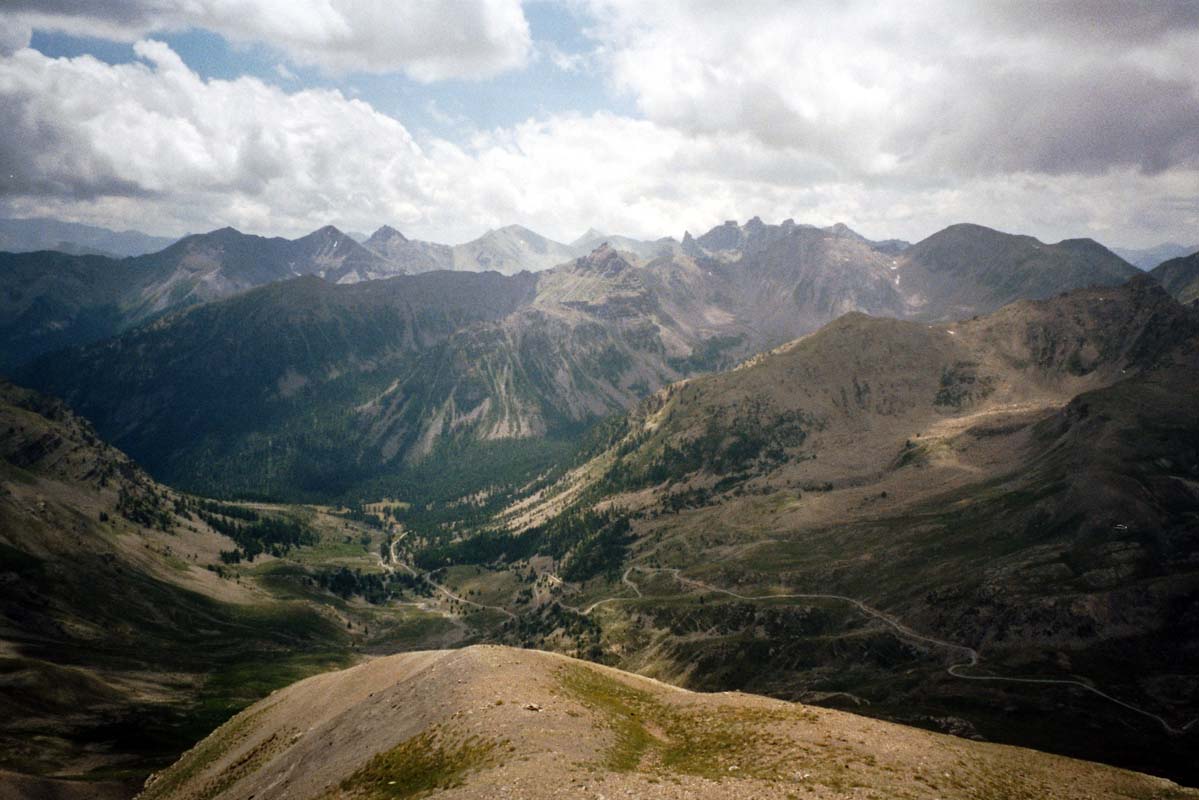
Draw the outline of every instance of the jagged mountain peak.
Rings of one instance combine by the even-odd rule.
[[[382,225],[363,243],[364,247],[387,261],[396,271],[414,274],[437,270],[453,269],[453,249],[447,245],[410,239],[390,225]]]
[[[207,232],[186,235],[169,247],[159,252],[163,253],[207,243],[214,243],[223,244],[231,242],[261,239],[262,237],[244,233],[230,225]],[[155,257],[158,253],[146,257]]]
[[[598,239],[603,239],[608,235],[593,227],[591,227],[585,232],[570,243],[570,247],[584,247]]]
[[[453,263],[455,269],[474,271],[496,271],[505,274],[513,274],[525,270],[535,272],[568,262],[578,254],[569,246],[547,238],[521,225],[513,224],[489,231],[476,239],[453,247]]]
[[[697,244],[710,252],[725,251],[732,251],[774,240],[781,236],[789,236],[804,232],[825,234],[840,238],[847,238],[866,243],[870,242],[843,223],[839,223],[824,229],[811,225],[797,223],[791,217],[776,225],[765,223],[759,216],[754,216],[741,225],[735,220],[728,220],[698,237],[691,237],[689,233],[684,236],[684,244],[690,242],[692,247]]]
[[[865,237],[855,231],[843,222],[838,222],[825,229],[825,231],[835,236],[851,238],[866,241]]]
[[[408,242],[408,238],[401,232],[390,225],[384,224],[371,234],[366,243],[369,245],[373,243]]]
[[[547,238],[524,226],[517,224],[509,224],[496,229],[490,230],[488,234],[501,234],[511,236],[515,236],[524,239],[547,240]]]
[[[727,220],[722,224],[695,238],[695,242],[706,250],[711,251],[733,250],[739,247],[745,240],[744,232],[736,220]]]
[[[614,248],[606,242],[595,248],[589,255],[580,258],[575,262],[578,267],[606,275],[615,275],[627,269],[632,269],[632,265]]]
[[[327,224],[295,241],[305,241],[318,238],[325,239],[344,239],[352,241],[352,237],[350,237],[335,226],[331,224]]]

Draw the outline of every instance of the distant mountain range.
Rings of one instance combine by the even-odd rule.
[[[242,233],[230,228],[185,237],[156,252],[119,259],[96,254],[87,248],[37,247],[35,252],[0,252],[0,370],[6,370],[48,351],[104,339],[167,311],[233,295],[252,288],[304,275],[316,275],[331,283],[352,283],[437,270],[496,271],[510,276],[521,271],[541,271],[591,251],[561,244],[515,225],[492,231],[469,243],[453,246],[412,240],[386,225],[361,242],[330,225],[298,239],[270,238]],[[34,220],[14,221],[21,230],[49,235],[60,228]],[[648,243],[617,237],[630,253],[654,250]]]
[[[7,369],[30,358],[66,346],[82,344],[106,338],[168,311],[230,296],[254,287],[313,273],[334,282],[395,274],[388,263],[333,227],[323,228],[295,241],[246,235],[229,228],[184,238],[157,253],[121,259],[42,252],[23,254],[0,253],[0,369]]]
[[[1140,249],[1126,248],[1113,248],[1113,252],[1120,256],[1130,263],[1145,271],[1149,271],[1168,260],[1193,254],[1199,252],[1199,244],[1189,245],[1182,245],[1175,243],[1164,243],[1153,247]]]
[[[412,274],[441,269],[454,269],[454,248],[446,245],[409,239],[392,227],[384,225],[377,230],[362,242],[367,249],[393,264],[398,272]]]
[[[1040,297],[1057,289],[1127,278],[1127,265],[1091,240],[1073,240],[1047,246],[1029,237],[1013,237],[976,226],[953,226],[913,246],[900,241],[871,242],[842,224],[823,229],[790,221],[772,227],[755,218],[742,226],[730,221],[696,238],[645,241],[589,231],[568,246],[515,225],[491,231],[471,242],[453,246],[411,239],[385,225],[361,242],[330,225],[294,240],[247,235],[230,228],[185,237],[162,250],[122,259],[48,251],[0,255],[0,370],[9,370],[46,352],[100,340],[164,313],[306,274],[343,284],[439,270],[495,271],[505,275],[550,269],[608,244],[631,263],[669,277],[673,293],[705,285],[691,301],[708,297],[737,319],[754,309],[757,341],[782,341],[848,310],[935,319],[992,309],[1019,297]],[[743,260],[754,274],[743,276]],[[967,259],[963,247],[975,247]]]
[[[677,247],[678,241],[669,237],[651,241],[604,233],[593,228],[567,244],[553,241],[517,224],[490,231],[477,239],[460,245],[448,245],[409,239],[389,225],[383,225],[372,235],[346,230],[346,235],[395,264],[398,270],[412,273],[437,269],[494,270],[506,273],[523,269],[537,271],[587,253],[604,243],[647,260],[659,255],[662,248]],[[76,255],[102,255],[112,257],[138,256],[162,250],[178,240],[130,230],[122,231],[46,218],[0,219],[0,252],[29,252],[49,250]],[[1199,243],[1190,245],[1167,242],[1148,248],[1111,248],[1114,253],[1140,269],[1148,271],[1167,260],[1199,252]],[[909,245],[900,239],[873,242],[878,249],[898,253]]]
[[[72,289],[76,304],[99,294],[85,281],[48,280],[41,298],[27,288],[4,342],[10,365],[36,341],[44,353],[73,333],[95,334],[159,314],[162,318],[106,342],[43,357],[16,370],[19,380],[64,398],[161,479],[208,491],[330,497],[360,484],[449,463],[479,468],[478,478],[503,474],[516,461],[531,469],[560,443],[574,442],[581,427],[687,375],[723,368],[852,312],[932,321],[989,312],[1014,299],[1045,297],[1083,285],[1121,283],[1139,272],[1094,242],[1079,240],[1050,245],[972,225],[954,226],[910,247],[872,243],[844,226],[767,225],[756,218],[742,225],[730,222],[674,245],[664,241],[647,262],[607,246],[551,269],[511,276],[438,271],[350,285],[329,282],[366,277],[383,259],[330,227],[293,242],[247,237],[229,230],[186,239],[160,254],[116,263],[130,275],[159,277],[138,285],[135,304],[120,305],[119,293],[100,311],[77,305],[72,318],[44,296]],[[308,268],[326,276],[283,281],[194,309],[167,313],[170,299],[190,303]],[[485,458],[463,458],[461,450],[516,439],[528,444],[519,459],[511,446],[494,452],[504,463],[484,471]],[[69,268],[113,278],[104,265],[56,255]],[[371,237],[405,247],[395,233]],[[540,245],[522,234],[513,234],[532,249]]]
[[[666,237],[651,241],[634,239],[629,237],[608,235],[592,228],[577,239],[570,243],[569,247],[580,254],[585,254],[606,243],[618,251],[632,254],[642,261],[648,261],[663,255],[675,254],[679,246],[679,242],[671,237]]]
[[[102,255],[114,257],[136,256],[160,250],[170,245],[175,239],[148,235],[134,230],[114,231],[105,228],[44,218],[0,219],[0,252],[29,252],[50,250],[79,255]]]

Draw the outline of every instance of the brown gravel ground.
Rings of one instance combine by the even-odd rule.
[[[241,713],[148,783],[141,800],[282,800],[427,797],[495,799],[499,798],[977,798],[981,800],[1139,798],[1199,798],[1199,793],[1154,777],[1018,748],[970,741],[829,710],[736,693],[697,694],[641,677],[549,653],[478,645],[460,650],[411,653],[376,659],[346,670],[312,677],[277,692]]]

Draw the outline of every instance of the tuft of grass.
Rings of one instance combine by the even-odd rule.
[[[496,748],[505,743],[492,741],[473,735],[461,740],[436,727],[406,740],[390,750],[376,755],[365,765],[340,784],[341,790],[364,800],[400,800],[462,785],[466,774],[491,764]]]
[[[616,739],[605,757],[605,766],[614,771],[629,772],[638,768],[646,752],[654,743],[654,738],[642,722],[647,710],[658,705],[648,693],[640,691],[591,669],[578,665],[563,667],[560,677],[563,688],[582,705],[603,715]]]
[[[722,708],[700,713],[668,713],[663,719],[667,742],[660,753],[661,765],[669,771],[717,779],[730,776],[730,768],[735,768],[739,776],[774,779],[780,776],[785,765],[783,755],[791,745],[788,741],[770,733],[769,724],[783,719],[781,714],[755,709]]]
[[[276,731],[226,767],[215,777],[206,783],[197,794],[193,796],[195,800],[212,800],[227,790],[243,778],[255,772],[273,756],[285,748],[286,742],[295,731]]]
[[[784,756],[790,742],[770,732],[771,723],[793,720],[795,716],[786,712],[744,708],[680,709],[659,702],[649,694],[590,668],[579,665],[569,665],[560,672],[560,682],[566,692],[587,708],[602,715],[615,738],[605,756],[603,765],[614,771],[625,772],[638,771],[691,775],[714,779],[726,778],[735,772],[738,777],[778,778],[786,766]],[[659,731],[658,736],[648,728],[650,723]]]

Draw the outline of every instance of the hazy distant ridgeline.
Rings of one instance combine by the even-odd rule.
[[[138,256],[162,250],[174,242],[173,238],[153,236],[133,230],[115,231],[104,228],[46,218],[0,219],[0,252],[30,252],[51,250],[78,255],[100,255],[114,257]]]
[[[1124,248],[1113,248],[1113,251],[1133,265],[1149,272],[1166,261],[1199,253],[1199,244],[1185,245],[1174,243],[1165,243],[1157,246],[1142,249]]]
[[[593,247],[559,244],[516,225],[492,231],[475,240],[455,247],[410,239],[385,225],[361,244],[330,225],[294,240],[247,235],[230,228],[185,237],[175,243],[143,236],[144,250],[134,248],[134,258],[105,257],[105,250],[56,246],[54,226],[40,221],[10,221],[28,236],[4,239],[0,220],[0,243],[9,241],[12,247],[0,247],[0,370],[7,370],[57,349],[99,341],[166,312],[240,293],[249,289],[305,275],[316,275],[331,283],[351,283],[436,270],[495,271],[507,274],[542,270],[589,252]],[[617,237],[632,250],[645,252],[651,244]]]
[[[654,261],[671,272],[673,282],[709,284],[694,289],[769,305],[768,315],[781,315],[782,327],[764,336],[779,341],[828,320],[829,308],[939,318],[970,310],[989,310],[1018,297],[1043,296],[1057,289],[1115,280],[1123,266],[1096,244],[1088,253],[1082,240],[1051,245],[995,232],[990,240],[979,226],[954,226],[926,240],[909,254],[903,241],[870,242],[841,224],[825,229],[790,222],[768,227],[755,218],[743,227],[728,222],[696,239],[643,241],[589,231],[570,245],[555,242],[517,225],[490,231],[472,242],[451,246],[410,239],[386,225],[361,243],[329,225],[295,241],[242,234],[230,228],[184,238],[158,252],[111,260],[99,255],[46,252],[0,254],[0,370],[10,369],[47,352],[103,339],[171,310],[226,297],[265,284],[311,274],[333,283],[350,283],[442,269],[502,272],[541,271],[585,255],[606,242],[641,266]],[[744,259],[752,262],[752,275],[742,276],[727,267]],[[956,263],[968,263],[967,274],[927,274],[953,268]],[[805,315],[797,329],[789,300]],[[905,283],[895,281],[902,269]],[[699,274],[687,275],[701,263]]]

